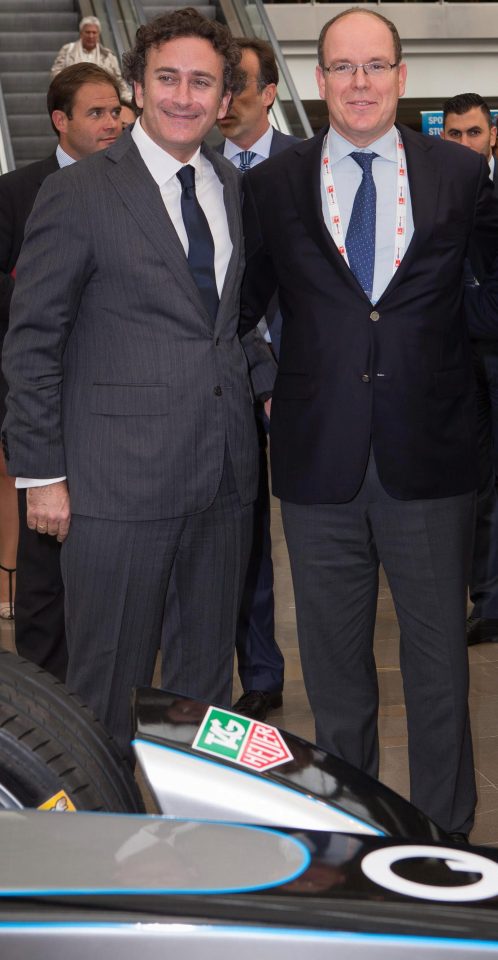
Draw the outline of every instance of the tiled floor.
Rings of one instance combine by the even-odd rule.
[[[498,846],[498,644],[486,644],[470,649],[471,677],[470,702],[479,800],[475,828],[472,835],[472,842]],[[380,712],[381,780],[402,794],[408,796],[407,744],[405,714],[398,658],[398,630],[389,590],[383,580],[379,597],[375,648],[379,675],[381,702]],[[286,548],[281,525],[278,502],[274,501],[272,507],[273,554],[274,559],[277,636],[286,658],[286,682],[283,708],[269,715],[272,722],[310,740],[314,739],[314,725],[303,686],[297,645],[294,601]],[[9,647],[12,643],[12,624],[0,622],[0,642]]]

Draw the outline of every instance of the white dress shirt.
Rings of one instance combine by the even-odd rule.
[[[223,195],[223,186],[210,162],[201,152],[200,146],[188,163],[195,168],[195,181],[197,198],[207,218],[213,238],[215,250],[215,273],[218,292],[220,297],[233,246],[229,233]],[[149,172],[159,187],[166,209],[186,253],[188,255],[188,240],[181,212],[181,184],[176,175],[185,164],[173,157],[152,140],[137,120],[133,127],[131,135]]]
[[[350,155],[353,152],[375,152],[378,156],[372,164],[372,171],[377,193],[375,258],[372,303],[376,303],[388,285],[393,275],[396,205],[397,167],[397,129],[393,126],[387,133],[366,148],[359,148],[349,142],[331,127],[327,135],[328,140],[327,147],[331,161],[332,173],[336,190],[344,237],[346,237],[355,196],[362,179],[362,169]],[[407,177],[406,229],[406,250],[413,236],[414,226],[408,179]],[[321,187],[323,217],[330,231],[330,219],[323,181]]]

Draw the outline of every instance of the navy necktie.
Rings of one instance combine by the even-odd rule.
[[[239,170],[243,173],[250,169],[251,165],[253,161],[256,156],[256,153],[251,151],[242,151],[238,154],[239,160]]]
[[[208,222],[204,212],[197,199],[195,188],[195,170],[193,166],[187,164],[178,171],[177,176],[182,186],[181,203],[182,216],[188,239],[189,245],[187,260],[192,274],[207,310],[212,319],[216,318],[219,302],[214,265],[214,242]]]
[[[362,169],[363,177],[355,197],[346,238],[346,249],[350,268],[368,297],[372,299],[375,257],[376,199],[376,190],[372,172],[372,163],[377,154],[371,153],[354,152],[349,154]]]

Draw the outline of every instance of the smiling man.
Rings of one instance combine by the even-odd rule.
[[[380,562],[386,572],[400,622],[400,650],[407,714],[412,802],[446,829],[463,839],[473,824],[475,787],[467,702],[468,676],[465,618],[475,496],[475,414],[470,352],[462,307],[464,258],[471,234],[490,258],[498,247],[498,215],[484,158],[395,125],[397,102],[405,91],[406,71],[396,26],[376,12],[353,9],[336,16],[323,27],[318,44],[317,89],[329,108],[329,125],[311,140],[295,146],[245,175],[245,231],[248,262],[243,294],[243,331],[257,322],[274,290],[278,291],[283,320],[279,370],[273,396],[271,442],[273,490],[279,496],[292,569],[301,658],[319,744],[377,777],[379,766],[377,728],[378,690],[373,644]]]
[[[180,643],[168,651],[170,687],[193,697],[229,706],[238,600],[249,549],[253,502],[257,488],[257,441],[247,363],[238,337],[239,291],[243,267],[239,176],[231,164],[201,144],[205,135],[224,112],[239,81],[239,53],[227,29],[189,8],[164,16],[140,28],[125,65],[142,117],[105,153],[82,162],[41,187],[20,259],[4,364],[10,390],[3,444],[11,473],[33,479],[28,494],[28,526],[61,539],[69,660],[66,684],[90,705],[126,750],[130,740],[129,709],[132,686],[151,683],[170,577],[173,570],[181,625]]]

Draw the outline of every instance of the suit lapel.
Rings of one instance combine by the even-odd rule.
[[[233,305],[234,285],[237,281],[241,257],[243,256],[242,245],[241,206],[241,189],[242,179],[233,165],[203,143],[202,152],[211,163],[223,186],[224,202],[230,237],[232,244],[232,251],[223,285],[215,328],[216,332],[223,322],[226,306]]]
[[[312,139],[298,143],[294,149],[300,159],[300,163],[289,164],[288,168],[294,200],[300,216],[308,232],[326,257],[340,274],[341,278],[353,289],[356,294],[360,293],[367,299],[361,287],[338,250],[324,221],[322,209],[321,182],[321,155],[324,138],[329,127],[323,129]]]
[[[408,127],[400,126],[405,151],[411,203],[414,226],[414,232],[410,243],[406,250],[399,267],[381,296],[379,302],[401,282],[416,256],[421,244],[425,244],[426,240],[432,233],[437,204],[440,180],[440,171],[434,163],[432,153],[433,145],[430,139],[414,133]]]
[[[206,318],[206,324],[212,325],[190,271],[182,244],[167,212],[158,187],[146,167],[133,141],[128,142],[126,150],[117,151],[115,147],[123,145],[124,136],[107,153],[108,163],[107,176],[141,229],[153,245],[198,312]]]
[[[39,171],[38,180],[40,186],[44,179],[52,173],[56,172],[60,169],[55,152],[44,161],[40,167]]]

